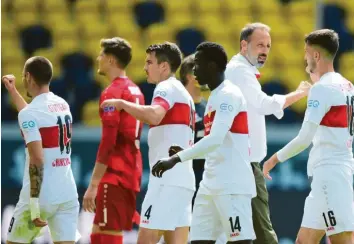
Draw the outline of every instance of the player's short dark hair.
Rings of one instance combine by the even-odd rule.
[[[328,29],[320,29],[322,30],[317,30],[312,32],[305,37],[305,43],[312,46],[317,46],[326,51],[328,56],[332,59],[335,57],[339,47],[339,39],[338,32],[337,34],[334,30]]]
[[[180,79],[183,85],[186,86],[188,82],[187,75],[193,73],[193,69],[195,64],[194,59],[194,54],[192,54],[183,59],[179,73],[180,77]]]
[[[212,42],[203,42],[197,46],[196,51],[204,52],[202,53],[206,56],[203,57],[206,58],[211,62],[215,62],[220,72],[224,72],[226,68],[228,59],[227,56],[225,49],[219,44]]]
[[[244,40],[248,42],[250,37],[256,29],[262,29],[268,31],[266,32],[270,32],[271,28],[268,25],[258,22],[254,23],[247,24],[241,31],[240,36],[240,43],[243,39]]]
[[[120,67],[120,68],[125,69],[128,65],[130,62],[132,58],[132,48],[129,42],[126,40],[122,38],[118,37],[113,37],[115,38],[103,39],[101,40],[100,44],[103,49],[104,54],[109,54],[114,56]]]
[[[37,85],[41,86],[49,84],[52,78],[53,72],[53,68],[51,63],[47,58],[40,56],[36,56],[28,59],[25,64],[24,71],[26,73],[28,72],[33,78]]]
[[[146,53],[149,54],[154,52],[157,59],[158,63],[165,62],[169,63],[170,67],[172,73],[175,73],[180,65],[182,60],[182,53],[179,48],[175,43],[167,42],[165,42],[161,44],[155,44],[151,45],[147,48]]]

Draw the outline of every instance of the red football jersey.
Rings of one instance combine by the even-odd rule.
[[[97,156],[96,162],[104,163],[108,166],[107,171],[100,182],[114,184],[120,184],[126,188],[136,191],[140,191],[141,178],[142,172],[142,159],[140,149],[140,137],[143,124],[124,111],[117,111],[115,107],[99,108],[99,112],[102,124],[102,137]],[[132,82],[128,77],[117,77],[102,93],[100,99],[100,105],[104,100],[111,99],[121,99],[142,105],[144,105],[144,97],[138,86]]]

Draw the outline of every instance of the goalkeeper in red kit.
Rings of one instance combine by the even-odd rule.
[[[115,244],[123,244],[123,239],[122,232],[126,230],[131,230],[133,226],[133,219],[137,214],[135,210],[136,204],[136,197],[140,189],[142,170],[142,161],[139,143],[140,136],[142,128],[142,123],[124,111],[117,111],[113,106],[98,110],[102,124],[102,136],[97,155],[96,161],[91,180],[83,200],[83,207],[85,211],[95,212],[94,224],[92,229],[91,240],[91,244],[102,244],[106,243]],[[113,82],[102,92],[100,99],[100,104],[107,99],[122,99],[142,105],[144,105],[144,97],[138,86],[131,81],[126,75],[125,69],[131,60],[132,53],[130,44],[126,40],[116,37],[111,39],[105,39],[101,40],[101,51],[97,59],[99,67],[98,73],[105,76]],[[139,223],[137,219],[135,222]]]

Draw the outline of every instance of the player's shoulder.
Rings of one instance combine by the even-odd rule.
[[[251,72],[250,68],[248,64],[241,60],[239,59],[241,59],[240,55],[236,55],[234,56],[233,56],[227,65],[226,69],[226,73],[235,72],[239,73],[246,72]]]
[[[220,90],[220,94],[222,95],[233,96],[242,97],[242,93],[239,87],[231,82],[230,80],[226,79],[223,82],[223,86]]]
[[[30,117],[30,118],[34,118],[38,117],[36,115],[38,111],[38,109],[36,109],[33,105],[29,104],[26,107],[19,111],[18,116],[18,118],[20,121],[25,120]]]

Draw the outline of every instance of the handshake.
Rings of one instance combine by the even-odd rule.
[[[179,146],[175,145],[172,145],[169,149],[168,154],[169,152],[169,158],[165,158],[160,160],[153,166],[152,170],[152,174],[156,177],[161,178],[164,172],[171,169],[172,168],[179,162],[181,161],[179,157],[175,154],[183,150],[184,149]]]

